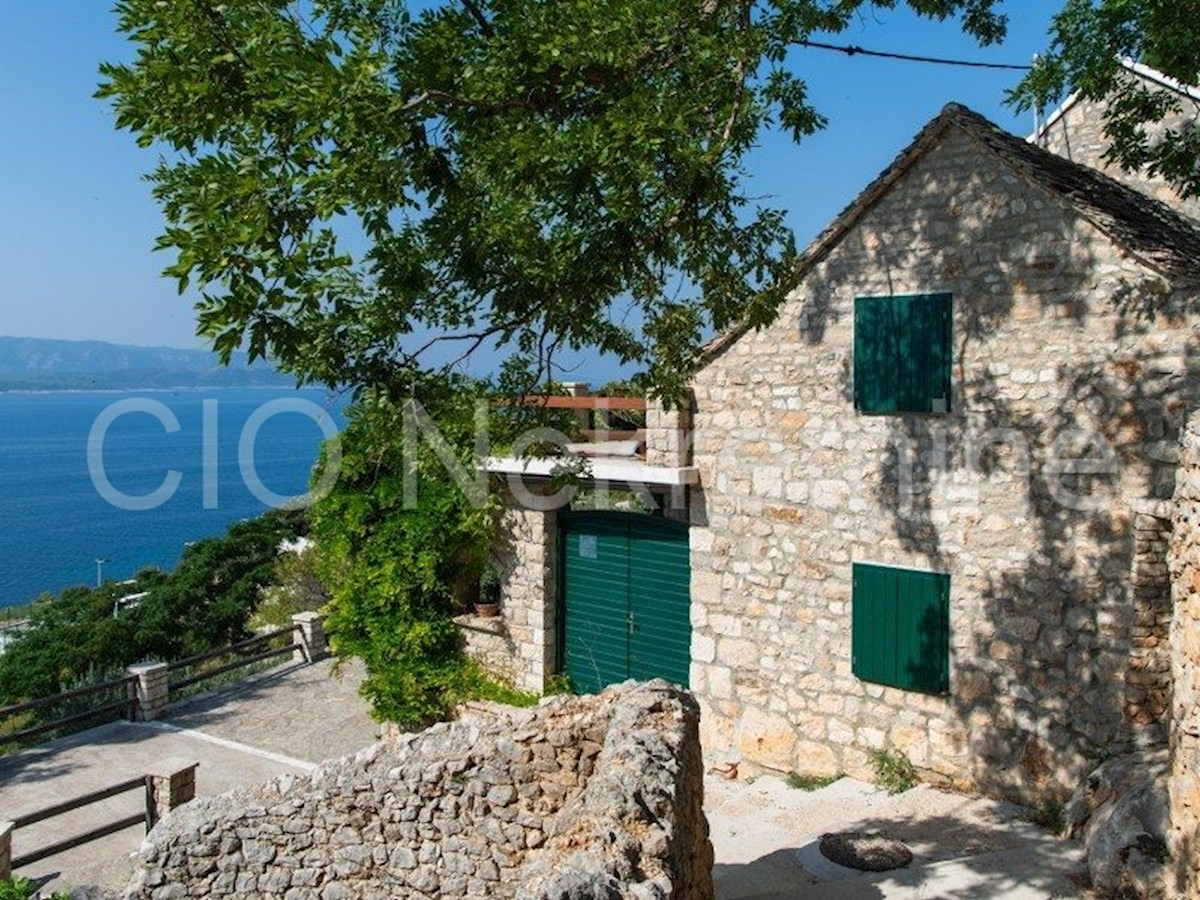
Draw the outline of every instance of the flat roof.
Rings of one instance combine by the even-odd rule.
[[[669,486],[685,486],[699,483],[699,471],[694,467],[669,468],[649,465],[636,458],[587,457],[586,461],[589,465],[591,475],[584,479],[590,481]],[[551,478],[564,461],[575,461],[573,457],[539,458],[489,457],[482,463],[482,469],[490,474],[528,476],[538,478]]]

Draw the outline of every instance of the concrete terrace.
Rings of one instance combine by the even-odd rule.
[[[18,816],[140,775],[168,758],[197,763],[196,795],[213,795],[280,775],[305,773],[325,759],[350,753],[374,742],[378,731],[357,691],[363,675],[358,666],[345,666],[339,678],[332,675],[332,660],[309,665],[289,664],[171,706],[162,722],[143,723],[117,722],[0,758],[0,820]],[[16,872],[48,890],[89,886],[110,890],[121,889],[131,870],[128,857],[138,849],[145,832],[138,825],[114,835],[36,863]],[[144,794],[135,791],[17,831],[14,837],[14,854],[19,853],[144,810]]]

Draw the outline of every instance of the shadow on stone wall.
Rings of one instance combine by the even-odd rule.
[[[982,174],[968,196],[953,200],[933,177],[910,203],[913,215],[895,240],[883,229],[861,224],[845,238],[857,266],[865,254],[892,294],[910,292],[914,279],[955,294],[954,408],[949,416],[887,416],[888,449],[873,478],[874,491],[901,549],[973,588],[983,607],[969,623],[953,615],[951,707],[967,726],[974,781],[985,792],[1024,798],[1067,794],[1093,761],[1126,748],[1141,736],[1128,719],[1127,669],[1141,638],[1134,629],[1169,606],[1169,589],[1134,597],[1134,549],[1138,502],[1170,501],[1182,416],[1196,404],[1200,359],[1183,326],[1200,312],[1195,292],[1178,291],[1110,248],[1105,239],[1073,233],[1071,216],[1044,197],[1045,214],[1029,208],[1021,190],[995,189]],[[802,334],[811,344],[823,344],[829,326],[848,313],[845,280],[855,276],[831,262],[813,270],[803,284]],[[991,536],[980,534],[990,511],[971,498],[972,488],[1021,492],[1028,514]],[[1097,457],[1079,432],[1094,433],[1114,449],[1119,475],[1061,471],[1052,462],[1066,451],[1079,458]],[[1137,692],[1155,697],[1153,739],[1162,740],[1166,673],[1139,671]],[[1038,348],[1039,324],[1069,351],[1051,356]],[[853,403],[853,376],[847,361],[844,398]],[[1160,559],[1145,562],[1148,570],[1165,571],[1165,545]],[[1028,475],[1013,472],[1028,449]],[[1074,339],[1064,340],[1060,322],[1078,330]],[[995,356],[1009,342],[1012,360]],[[1150,718],[1142,704],[1139,724]]]

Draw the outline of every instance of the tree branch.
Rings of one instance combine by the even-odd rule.
[[[462,0],[463,5],[466,9],[476,21],[482,34],[486,37],[490,37],[494,35],[494,30],[490,22],[483,13],[482,9],[478,6],[475,0]]]

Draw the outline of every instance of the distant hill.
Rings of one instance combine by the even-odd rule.
[[[195,387],[291,386],[294,382],[265,363],[247,364],[244,356],[237,359],[228,367],[221,366],[212,352],[201,350],[121,345],[95,341],[76,341],[32,338],[0,337],[0,390],[44,390],[131,389]]]

